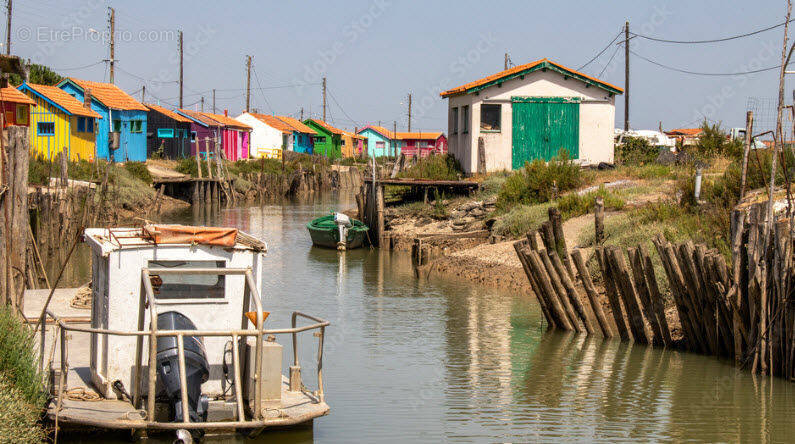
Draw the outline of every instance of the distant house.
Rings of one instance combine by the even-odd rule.
[[[69,159],[75,161],[81,159],[93,160],[97,157],[96,146],[97,130],[101,115],[92,109],[88,100],[82,103],[59,87],[24,83],[18,89],[35,102],[36,106],[30,115],[30,133],[32,149],[37,156],[42,156],[48,159],[54,159],[59,152],[66,150]]]
[[[313,130],[297,120],[285,117],[245,112],[235,119],[252,127],[250,150],[250,157],[277,157],[281,149],[312,154],[312,136],[317,134]]]
[[[9,86],[0,88],[0,99],[2,102],[3,124],[4,128],[11,125],[22,126],[30,126],[30,118],[31,110],[37,103],[14,87]]]
[[[197,152],[201,157],[206,158],[208,152],[214,151],[214,143],[220,143],[222,130],[223,128],[221,124],[213,119],[205,116],[202,113],[185,109],[177,109],[176,113],[191,120],[190,128],[191,156],[196,156]]]
[[[308,119],[302,122],[317,133],[313,138],[314,154],[320,154],[332,159],[342,157],[342,139],[343,131],[330,125],[324,121],[319,119]]]
[[[448,133],[449,152],[459,160],[466,173],[487,172],[521,168],[526,162],[536,159],[548,160],[565,148],[572,158],[583,164],[591,164],[613,161],[613,132],[615,116],[615,96],[624,92],[621,88],[546,59],[530,62],[442,92],[441,96],[448,99]]]
[[[345,131],[343,130],[341,150],[343,157],[352,157],[360,155],[365,152],[366,137],[358,135],[354,132]]]
[[[144,104],[150,110],[147,114],[147,159],[162,150],[162,157],[169,159],[179,159],[191,156],[191,120],[159,105],[151,104]]]
[[[102,120],[97,130],[96,143],[97,157],[105,159],[113,158],[117,161],[145,161],[147,157],[147,115],[148,109],[142,104],[113,84],[89,81],[72,78],[65,78],[57,86],[80,101],[84,100],[84,90],[91,90],[91,108],[102,116]],[[119,141],[117,149],[110,150],[111,133],[119,133]]]
[[[199,113],[206,117],[215,120],[221,124],[221,139],[224,154],[227,160],[234,161],[249,158],[249,146],[251,126],[228,116],[224,110],[224,114]]]
[[[400,153],[399,141],[392,132],[383,127],[374,125],[368,125],[358,131],[359,135],[367,138],[367,147],[368,155],[376,157],[394,156]]]
[[[441,132],[398,132],[397,135],[400,145],[400,153],[410,157],[414,156],[425,157],[431,153],[438,154],[443,154],[447,152],[447,137]]]
[[[702,128],[680,128],[664,132],[667,136],[674,139],[679,142],[684,146],[688,146],[697,144],[702,132]]]

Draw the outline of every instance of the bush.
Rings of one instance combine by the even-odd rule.
[[[32,334],[22,323],[9,306],[1,306],[0,311],[0,373],[9,378],[20,392],[25,401],[31,404],[40,405],[44,402],[45,396],[34,352],[35,345]]]
[[[526,163],[523,168],[513,173],[505,182],[498,196],[497,207],[502,211],[506,211],[515,204],[530,204],[547,202],[555,197],[561,192],[577,188],[582,185],[583,179],[580,167],[570,160],[567,150],[561,150],[558,155],[547,162],[537,159],[530,163]]]
[[[563,196],[555,202],[564,220],[586,214],[592,212],[594,209],[597,197],[601,197],[604,202],[605,209],[618,211],[622,209],[625,205],[625,201],[601,186],[598,190],[582,195],[575,193],[568,194]]]
[[[646,139],[634,137],[625,137],[620,145],[615,146],[615,155],[616,163],[622,165],[641,165],[654,162],[659,154],[659,149],[649,143]]]
[[[22,393],[15,385],[13,379],[4,374],[0,373],[0,442],[29,443],[37,443],[46,442],[46,433],[39,423],[41,409],[38,404],[32,404],[26,401]]]
[[[129,172],[131,176],[147,184],[152,184],[153,180],[151,175],[148,170],[145,162],[131,162],[129,161],[124,163],[124,169]]]
[[[548,203],[533,205],[525,205],[521,204],[513,207],[505,214],[497,219],[492,229],[495,234],[503,236],[516,237],[523,236],[529,232],[538,228],[542,222],[548,218],[548,208],[552,205]]]
[[[445,154],[441,155],[433,155],[423,158],[419,158],[416,164],[399,173],[397,177],[406,178],[436,180],[458,180],[463,173],[461,166],[457,159],[451,155]]]

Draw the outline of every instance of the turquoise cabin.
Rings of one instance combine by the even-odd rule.
[[[369,155],[376,157],[382,157],[386,156],[391,157],[400,153],[400,148],[399,141],[394,137],[394,133],[383,127],[373,125],[369,125],[359,130],[357,134],[367,139],[367,148]]]
[[[83,103],[86,89],[91,97],[91,109],[101,115],[102,119],[98,121],[98,126],[96,134],[96,147],[97,157],[108,160],[113,159],[120,162],[129,161],[147,161],[147,108],[115,85],[110,83],[95,82],[70,78],[65,78],[57,86]],[[109,142],[111,132],[119,132],[119,144],[118,149],[111,150]]]

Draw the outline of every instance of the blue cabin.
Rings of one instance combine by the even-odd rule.
[[[116,161],[147,161],[147,108],[142,104],[113,84],[66,78],[60,82],[57,86],[81,101],[85,101],[85,95],[86,89],[91,99],[91,108],[102,116],[97,129],[96,138],[96,147],[97,157],[108,160],[112,158]],[[110,132],[119,132],[119,144],[118,149],[110,149]]]
[[[400,146],[398,141],[394,136],[393,132],[379,126],[369,125],[358,131],[357,134],[366,138],[368,154],[374,157],[382,157],[386,156],[391,157],[400,154]]]

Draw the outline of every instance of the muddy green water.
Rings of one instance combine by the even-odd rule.
[[[267,323],[272,327],[289,325],[289,314],[296,309],[330,320],[324,360],[325,388],[332,412],[304,429],[264,434],[255,440],[228,438],[207,440],[211,442],[444,442],[656,441],[785,442],[795,438],[795,384],[752,376],[714,358],[568,334],[544,332],[540,311],[531,297],[448,279],[415,280],[407,254],[362,250],[343,253],[312,248],[304,225],[309,220],[331,210],[356,206],[351,198],[331,195],[309,201],[222,210],[212,215],[188,213],[175,216],[172,221],[237,227],[266,240],[269,248],[264,275],[263,304],[272,314]],[[302,355],[307,385],[314,386],[312,351],[305,348]],[[76,437],[73,442],[106,441],[108,437]],[[86,271],[74,270],[70,276],[77,279]]]

